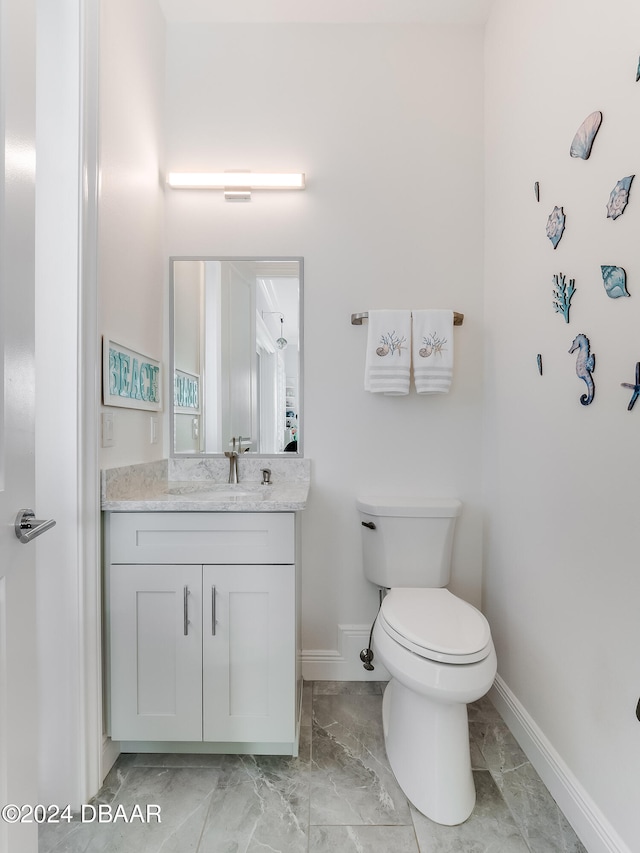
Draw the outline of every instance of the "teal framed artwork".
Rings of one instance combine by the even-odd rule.
[[[176,369],[174,375],[174,412],[179,413],[196,414],[200,414],[200,378],[198,375]]]
[[[161,409],[161,363],[157,360],[128,348],[104,336],[103,341],[103,405],[158,411]]]

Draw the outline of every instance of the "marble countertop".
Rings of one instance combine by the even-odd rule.
[[[309,483],[279,483],[266,486],[254,483],[231,484],[198,482],[167,482],[162,488],[151,490],[134,490],[128,495],[110,499],[106,497],[102,502],[103,511],[151,512],[160,511],[271,512],[298,511],[305,508],[309,489]]]
[[[102,488],[101,507],[103,511],[121,512],[287,512],[303,510],[306,506],[310,483],[307,469],[285,469],[274,472],[272,485],[265,485],[255,480],[242,480],[236,484],[229,484],[215,475],[217,471],[199,469],[192,472],[184,469],[175,470],[163,463],[148,463],[117,469],[110,469],[102,472]],[[189,479],[171,479],[172,474],[186,475],[193,474]]]

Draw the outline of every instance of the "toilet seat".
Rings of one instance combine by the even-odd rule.
[[[457,597],[444,588],[395,588],[390,590],[383,600],[378,617],[382,628],[399,644],[421,657],[438,662],[453,664],[465,664],[478,662],[487,657],[492,647],[489,625],[483,614],[470,604]]]

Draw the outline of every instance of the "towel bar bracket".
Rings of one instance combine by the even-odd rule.
[[[351,325],[362,325],[363,321],[368,319],[368,312],[360,312],[351,314]],[[453,325],[458,326],[463,326],[464,314],[457,312],[453,312]]]

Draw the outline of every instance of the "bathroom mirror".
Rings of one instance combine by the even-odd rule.
[[[233,447],[243,452],[264,455],[302,452],[301,422],[302,376],[301,366],[303,258],[174,257],[170,261],[170,352],[173,392],[170,396],[171,446],[173,456],[218,455]]]

